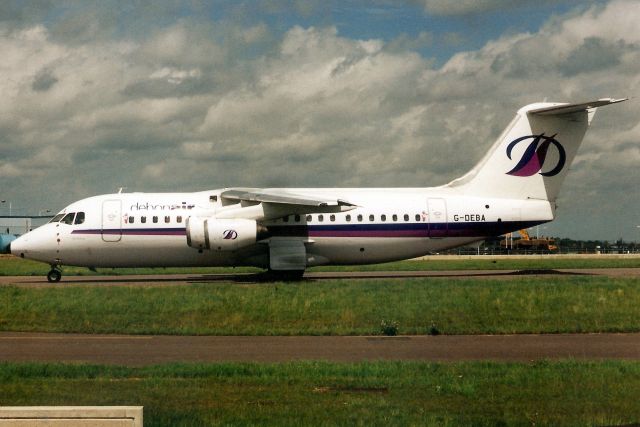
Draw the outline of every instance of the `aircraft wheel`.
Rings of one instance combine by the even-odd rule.
[[[61,279],[61,273],[59,270],[53,269],[48,272],[47,277],[48,282],[59,282]]]

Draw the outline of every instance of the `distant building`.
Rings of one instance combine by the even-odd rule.
[[[38,227],[48,222],[51,217],[14,216],[0,216],[0,234],[23,234],[28,231]]]

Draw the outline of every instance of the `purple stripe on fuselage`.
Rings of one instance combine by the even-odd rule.
[[[106,235],[126,235],[149,236],[183,236],[187,234],[185,228],[151,228],[147,229],[143,228],[129,229],[124,228],[122,229],[107,229],[103,230],[99,229],[77,230],[73,230],[71,234]]]
[[[363,223],[349,224],[271,225],[267,227],[273,236],[302,237],[344,237],[419,238],[468,237],[484,237],[497,236],[512,231],[537,225],[543,222],[525,221],[512,221],[506,222],[499,221],[495,222],[461,222],[439,223],[377,223],[369,224]]]
[[[310,230],[308,234],[311,237],[430,237],[427,229],[417,229],[415,230]]]

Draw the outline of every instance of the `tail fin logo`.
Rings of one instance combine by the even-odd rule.
[[[513,176],[527,177],[534,175],[539,172],[541,175],[549,177],[557,175],[564,167],[566,160],[566,154],[564,148],[555,138],[556,134],[547,137],[543,133],[539,135],[532,135],[520,137],[512,141],[508,146],[506,152],[508,158],[511,159],[512,150],[518,144],[523,141],[532,140],[526,149],[523,155],[514,168],[506,173]],[[548,171],[542,172],[550,144],[558,150],[558,159],[556,165]]]

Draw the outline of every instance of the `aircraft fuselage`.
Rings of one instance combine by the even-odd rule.
[[[277,219],[264,221],[265,237],[255,243],[233,250],[199,249],[187,245],[187,220],[192,217],[215,217],[235,205],[221,205],[221,190],[187,193],[121,193],[91,197],[71,204],[59,214],[59,218],[29,233],[28,239],[12,246],[13,254],[57,265],[71,265],[93,267],[225,266],[252,265],[265,268],[269,266],[269,242],[278,241],[301,241],[306,249],[306,266],[333,264],[357,264],[376,263],[416,257],[550,221],[554,218],[551,202],[538,200],[518,200],[454,195],[445,189],[291,189],[292,192],[320,197],[328,194],[349,200],[359,206],[347,211],[332,213],[291,214]],[[64,216],[75,213],[73,221]]]

